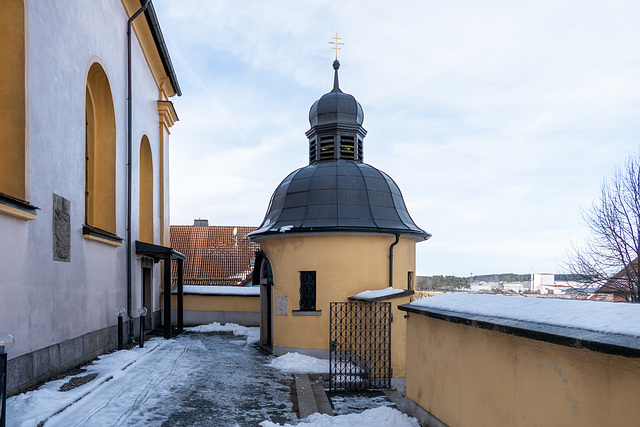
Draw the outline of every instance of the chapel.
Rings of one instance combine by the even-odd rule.
[[[338,73],[341,64],[337,60],[333,62],[334,75],[333,88],[311,106],[309,114],[310,129],[306,133],[308,140],[309,164],[288,174],[275,190],[262,223],[248,238],[261,244],[261,252],[255,262],[254,279],[261,284],[261,345],[276,355],[297,352],[328,359],[330,345],[329,330],[330,304],[334,302],[359,300],[358,294],[368,290],[394,289],[391,294],[403,303],[409,301],[414,285],[416,243],[427,240],[431,235],[415,224],[407,209],[400,189],[389,175],[365,162],[364,139],[368,132],[363,128],[364,115],[363,108],[353,95],[345,93],[340,89]],[[394,344],[403,355],[394,373],[402,376],[404,369],[404,323],[396,320]]]

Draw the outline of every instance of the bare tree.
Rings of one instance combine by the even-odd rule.
[[[567,265],[569,272],[578,276],[581,283],[599,286],[600,291],[612,293],[631,302],[640,302],[640,276],[638,268],[638,257],[640,253],[640,153],[636,155],[630,155],[624,167],[617,167],[610,179],[603,182],[599,198],[593,202],[590,208],[582,211],[583,218],[591,233],[590,239],[582,246],[573,245]]]

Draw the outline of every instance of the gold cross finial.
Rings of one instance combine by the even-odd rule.
[[[334,49],[336,53],[336,60],[338,59],[337,54],[338,56],[338,50],[342,50],[341,49],[339,46],[339,45],[343,45],[345,44],[338,41],[342,39],[339,37],[337,32],[336,35],[331,38],[335,40],[334,41],[330,41],[329,44],[333,44],[332,49]]]

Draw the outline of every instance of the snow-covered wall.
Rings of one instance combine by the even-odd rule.
[[[494,295],[462,294],[448,294],[416,301],[401,307],[407,314],[407,407],[410,413],[432,422],[434,418],[447,425],[578,425],[582,426],[635,425],[640,417],[640,408],[635,403],[635,391],[640,390],[640,352],[638,320],[640,305],[632,304]]]

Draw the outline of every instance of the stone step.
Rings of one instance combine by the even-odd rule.
[[[295,382],[295,387],[298,404],[298,413],[300,418],[305,418],[314,413],[319,413],[333,415],[333,411],[325,391],[322,379],[316,381],[312,384],[307,374],[295,374],[294,378]]]

